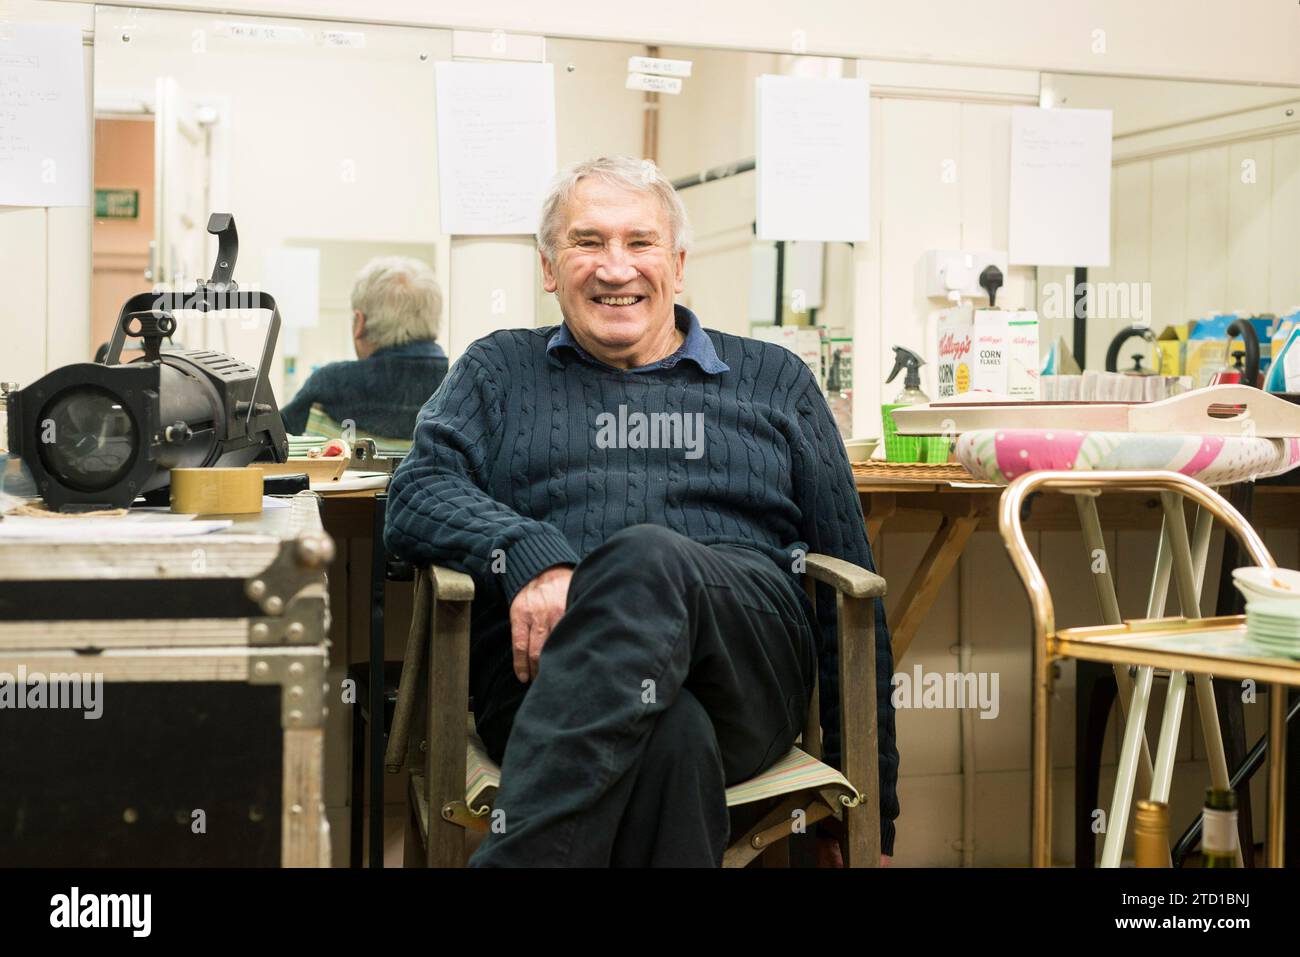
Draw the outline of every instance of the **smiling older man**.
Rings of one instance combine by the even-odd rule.
[[[391,550],[414,562],[446,564],[473,575],[477,588],[471,631],[471,690],[479,733],[503,772],[495,809],[504,815],[473,857],[474,865],[718,865],[730,834],[724,788],[763,771],[790,748],[801,729],[818,668],[827,760],[838,758],[835,605],[823,592],[814,611],[792,569],[801,550],[827,553],[873,567],[846,453],[817,383],[801,360],[778,346],[704,329],[691,311],[673,302],[683,285],[689,229],[680,198],[652,164],[628,158],[600,158],[561,173],[544,205],[538,237],[545,290],[557,295],[565,319],[561,327],[499,331],[472,344],[419,415],[414,448],[392,480],[386,541]],[[883,608],[877,607],[878,690],[883,851],[891,854],[897,767],[890,685],[892,662]]]

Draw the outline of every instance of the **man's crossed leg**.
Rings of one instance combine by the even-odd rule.
[[[535,681],[525,686],[510,671],[510,654],[498,656],[500,673],[479,684],[490,700],[476,702],[480,733],[492,757],[502,763],[502,781],[493,810],[505,814],[471,859],[474,866],[713,866],[720,865],[729,834],[724,789],[758,774],[784,755],[802,731],[817,663],[810,608],[795,579],[758,551],[738,546],[704,546],[660,526],[639,525],[613,535],[578,565],[569,584],[567,609],[545,643]]]

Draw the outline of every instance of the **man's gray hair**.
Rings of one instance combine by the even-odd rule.
[[[600,179],[612,185],[656,195],[664,210],[672,230],[675,251],[687,250],[691,238],[688,218],[678,193],[653,162],[628,156],[600,157],[577,164],[559,173],[553,182],[543,203],[537,239],[539,247],[549,263],[555,261],[561,217],[580,180],[590,177]]]
[[[352,290],[351,305],[365,316],[365,339],[377,349],[419,340],[433,340],[437,338],[442,304],[442,292],[429,266],[414,258],[394,256],[372,259],[359,273]]]

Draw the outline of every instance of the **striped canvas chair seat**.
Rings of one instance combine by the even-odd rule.
[[[842,774],[796,747],[792,747],[788,753],[760,775],[727,789],[726,794],[727,806],[732,807],[783,795],[807,791],[817,791],[837,816],[841,807],[856,807],[862,796]],[[500,783],[501,771],[488,755],[480,738],[471,731],[467,745],[466,786],[466,804],[473,816],[482,818],[489,813]]]

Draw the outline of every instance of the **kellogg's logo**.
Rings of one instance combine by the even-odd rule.
[[[971,341],[969,336],[958,337],[952,333],[945,333],[940,337],[939,346],[939,353],[941,357],[951,357],[955,360],[959,360],[971,351]]]

